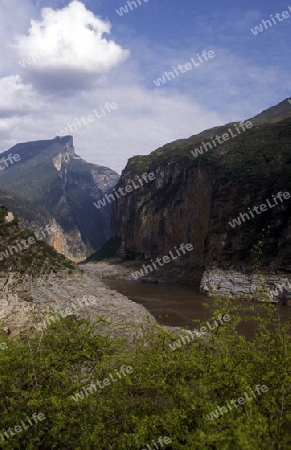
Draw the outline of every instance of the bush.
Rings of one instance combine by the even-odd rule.
[[[192,343],[181,344],[174,352],[169,344],[180,338],[155,326],[129,346],[124,339],[113,339],[101,333],[102,325],[84,320],[78,321],[72,315],[52,324],[43,334],[37,333],[11,341],[4,337],[9,349],[0,352],[0,368],[1,414],[2,432],[19,424],[34,413],[43,413],[46,419],[3,441],[0,436],[0,447],[9,450],[21,449],[104,450],[141,450],[157,441],[160,436],[169,436],[171,444],[164,445],[163,449],[220,450],[288,449],[291,445],[290,382],[291,353],[290,348],[290,322],[281,323],[274,305],[262,304],[254,310],[253,306],[248,307],[248,314],[256,324],[254,339],[248,340],[237,332],[237,325],[246,318],[232,300],[218,301],[213,315],[229,314],[232,321],[216,327],[203,338],[195,338]],[[223,407],[242,396],[248,394],[251,400],[225,411]],[[116,380],[100,388],[98,384],[106,378],[111,380],[110,373]],[[257,385],[267,385],[267,391],[259,395],[255,389]],[[122,375],[121,366],[134,368],[132,372]],[[216,417],[209,413],[223,411]],[[92,389],[92,382],[99,388]]]

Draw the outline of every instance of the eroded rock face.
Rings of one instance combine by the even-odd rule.
[[[15,241],[28,242],[28,238],[32,236],[32,232],[24,228],[17,218],[9,222],[5,219],[9,216],[7,208],[0,205],[0,329],[8,330],[12,337],[22,332],[30,332],[31,327],[41,331],[38,325],[44,322],[47,316],[52,314],[51,309],[56,312],[71,309],[66,315],[91,318],[93,321],[99,318],[106,318],[110,325],[104,326],[103,330],[111,335],[127,334],[132,337],[138,335],[139,329],[147,323],[156,323],[155,319],[148,313],[144,307],[133,302],[126,297],[106,287],[97,277],[93,271],[86,273],[80,270],[63,256],[53,251],[51,247],[38,240],[31,244],[17,249]],[[11,243],[15,243],[15,248],[7,249]],[[90,302],[83,302],[84,298]]]
[[[200,285],[200,292],[203,294],[209,295],[213,293],[223,298],[230,296],[239,299],[245,299],[250,300],[257,298],[256,294],[260,288],[260,284],[257,276],[252,274],[246,274],[233,270],[209,269],[204,272]],[[274,274],[270,273],[262,276],[267,295],[270,300],[274,302],[282,302],[282,294],[284,290],[288,293],[285,304],[291,306],[291,277],[284,274]]]
[[[79,256],[76,253],[72,254],[69,244],[68,240],[68,236],[63,232],[63,230],[53,217],[48,214],[44,215],[40,214],[34,216],[34,219],[28,220],[25,214],[24,215],[20,213],[19,218],[22,225],[27,228],[34,232],[37,239],[45,242],[56,250],[57,252],[62,254],[71,260],[77,263],[83,260],[83,256],[86,251],[86,246],[81,242],[81,249]],[[72,239],[76,239],[81,241],[80,235],[76,230],[77,236],[73,236]],[[8,212],[8,216],[12,217],[14,218],[13,214]]]
[[[8,211],[7,215],[5,219],[6,222],[11,222],[14,218],[15,217],[12,212]]]
[[[243,271],[251,270],[254,263],[251,250],[260,238],[260,233],[267,223],[271,226],[270,238],[263,256],[264,265],[269,266],[271,270],[284,272],[291,269],[291,203],[287,201],[268,211],[265,216],[258,217],[255,221],[249,220],[233,229],[228,222],[246,208],[246,205],[260,204],[270,197],[272,190],[266,179],[264,185],[258,192],[254,188],[255,180],[246,184],[239,180],[220,181],[223,174],[217,175],[218,168],[211,163],[203,162],[195,166],[185,167],[184,162],[170,159],[156,166],[152,164],[147,171],[156,173],[156,180],[127,195],[115,202],[113,206],[112,233],[113,238],[121,237],[122,243],[119,254],[128,257],[147,259],[165,255],[181,243],[192,243],[194,251],[186,256],[191,264],[206,267],[220,267],[226,270],[236,269]],[[137,173],[125,171],[118,186],[125,187],[130,179],[134,179]]]
[[[147,172],[155,172],[156,179],[124,197],[113,204],[112,237],[122,237],[122,247],[120,252],[128,256],[147,258],[165,255],[170,251],[184,243],[192,243],[194,250],[190,260],[203,265],[205,256],[205,242],[208,235],[211,210],[212,178],[210,166],[194,167],[189,170],[171,159],[157,166],[151,165]],[[123,189],[129,181],[138,175],[135,171],[129,172],[125,171],[116,189],[122,185]]]
[[[51,232],[45,240],[48,244],[54,248],[57,252],[62,254],[68,258],[75,262],[78,262],[82,260],[82,256],[83,252],[80,252],[80,256],[79,257],[76,255],[71,253],[70,248],[68,244],[68,240],[64,233],[62,229],[53,218],[51,229]],[[85,251],[85,248],[83,248],[83,251]]]

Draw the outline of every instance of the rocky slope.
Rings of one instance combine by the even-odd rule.
[[[152,324],[157,322],[141,305],[136,304],[117,292],[109,289],[98,279],[94,273],[85,273],[79,270],[75,264],[71,262],[44,243],[37,241],[20,250],[18,244],[25,240],[27,244],[29,238],[33,238],[34,234],[22,226],[18,220],[2,206],[0,206],[0,328],[13,336],[17,335],[22,332],[33,332],[42,330],[42,324],[48,324],[51,318],[65,317],[71,314],[77,318],[88,317],[94,321],[104,319],[109,323],[102,325],[104,331],[113,335],[127,335],[131,338],[139,333],[141,328],[147,323]],[[13,251],[6,253],[9,246]],[[12,249],[14,245],[16,250]]]
[[[5,205],[22,220],[23,224],[35,231],[43,227],[46,220],[48,225],[56,224],[55,232],[48,241],[57,250],[75,261],[81,261],[103,245],[110,236],[110,223],[111,205],[106,205],[99,209],[94,206],[94,202],[102,198],[105,193],[110,193],[119,178],[118,174],[108,168],[88,163],[75,154],[72,136],[67,136],[62,138],[58,137],[52,140],[31,142],[17,145],[0,155],[6,160],[9,155],[19,155],[20,159],[12,164],[7,163],[7,167],[0,171],[0,186],[12,192],[10,196],[0,191],[0,201]],[[38,214],[32,214],[33,206]]]
[[[47,210],[4,188],[0,188],[0,204],[4,205],[16,216],[17,216],[24,227],[28,228],[35,233],[40,235],[41,240],[42,240],[52,247],[58,252],[68,257],[69,259],[74,260],[74,256],[70,252],[65,234],[52,215],[47,212]]]
[[[12,275],[6,277],[0,276],[0,287],[5,288],[0,296],[0,327],[15,336],[22,332],[26,332],[32,329],[41,331],[42,324],[49,323],[48,318],[61,316],[64,311],[64,317],[71,315],[78,318],[87,317],[93,321],[106,320],[109,325],[103,327],[105,332],[109,332],[111,336],[129,335],[130,337],[137,336],[146,323],[153,324],[157,321],[150,315],[144,307],[133,302],[118,292],[111,290],[96,277],[92,274],[75,271],[69,274],[61,270],[56,274],[52,273],[32,280],[27,277],[22,278],[21,283],[16,282],[17,278]]]
[[[233,270],[251,274],[254,261],[251,256],[251,248],[259,241],[261,231],[267,225],[271,225],[271,232],[265,244],[261,265],[263,271],[281,274],[291,273],[291,200],[286,200],[262,212],[242,221],[240,225],[233,227],[228,223],[255,206],[264,204],[279,192],[291,192],[291,159],[290,150],[291,128],[291,105],[287,100],[250,120],[252,126],[229,138],[211,149],[204,151],[203,143],[210,142],[218,135],[229,134],[229,128],[234,133],[239,122],[208,130],[190,138],[166,145],[147,156],[138,156],[130,159],[116,188],[126,186],[132,179],[145,173],[154,172],[157,179],[113,203],[112,240],[122,242],[117,253],[127,258],[145,259],[165,255],[176,246],[190,242],[194,245],[194,251],[179,259],[177,263],[188,262],[200,277],[205,269],[210,270],[218,268],[227,271]],[[203,151],[195,157],[195,150],[201,146]]]

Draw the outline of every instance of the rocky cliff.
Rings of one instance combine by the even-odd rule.
[[[70,259],[74,260],[74,255],[72,255],[68,246],[66,237],[62,229],[58,224],[52,215],[48,213],[45,209],[31,202],[15,193],[3,188],[0,188],[0,204],[5,205],[11,213],[18,217],[23,226],[30,229],[30,230],[39,235],[40,239],[52,247],[58,252],[66,256]],[[49,231],[48,233],[46,230],[46,226]]]
[[[265,243],[261,264],[264,271],[291,273],[291,200],[287,199],[274,205],[273,196],[280,192],[291,192],[291,159],[290,150],[291,128],[291,104],[286,100],[280,104],[266,111],[249,121],[248,127],[241,126],[239,122],[229,124],[203,132],[198,135],[166,145],[147,156],[138,156],[130,159],[116,188],[126,186],[131,180],[145,172],[155,172],[156,179],[138,190],[120,198],[113,206],[112,229],[112,239],[121,239],[121,245],[118,252],[126,257],[143,259],[166,255],[168,251],[183,243],[191,242],[195,250],[187,255],[187,263],[198,270],[213,269],[235,270],[251,273],[253,262],[250,249],[259,241],[261,230],[270,224],[271,232]],[[249,209],[266,203],[267,198],[272,206],[252,216]],[[241,224],[230,225],[238,216],[241,220]],[[249,220],[246,215],[243,220],[240,214],[249,213]],[[213,142],[216,136],[220,137],[220,141]],[[225,134],[225,140],[221,139]]]
[[[120,177],[115,172],[108,168],[88,163],[75,154],[72,137],[68,136],[47,141],[40,141],[18,144],[0,155],[5,160],[10,155],[20,155],[17,161],[0,171],[0,186],[9,190],[10,194],[4,189],[0,189],[0,201],[19,217],[25,226],[30,228],[35,232],[47,225],[55,225],[54,230],[50,235],[46,237],[46,241],[58,251],[75,261],[82,260],[102,246],[110,236],[110,223],[111,205],[106,205],[99,209],[94,206],[94,202],[102,198],[105,193],[110,193]]]

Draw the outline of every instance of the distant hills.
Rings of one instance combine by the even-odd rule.
[[[111,204],[107,205],[98,210],[93,204],[96,200],[101,199],[106,193],[110,193],[119,178],[118,174],[109,168],[88,163],[75,153],[72,136],[67,136],[62,138],[58,137],[52,140],[30,142],[18,144],[0,155],[0,160],[8,160],[9,156],[19,154],[20,160],[11,164],[0,172],[0,202],[16,215],[18,216],[25,226],[35,231],[47,224],[56,224],[57,231],[50,238],[48,242],[57,250],[75,261],[79,261],[84,259],[102,246],[110,236],[110,224]]]

